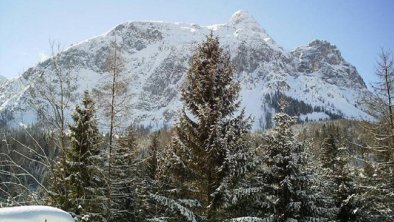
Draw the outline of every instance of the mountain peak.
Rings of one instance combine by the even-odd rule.
[[[292,54],[296,55],[296,57],[308,57],[312,55],[316,57],[316,55],[320,59],[326,58],[330,58],[335,61],[328,62],[332,65],[338,65],[341,61],[345,60],[342,57],[340,52],[336,45],[333,44],[325,40],[316,39],[306,44],[308,45],[299,47],[292,51]]]
[[[292,51],[291,54],[296,58],[298,65],[297,70],[301,73],[320,73],[325,81],[331,84],[335,84],[342,87],[350,88],[355,87],[362,88],[366,88],[364,81],[358,73],[355,67],[354,67],[343,58],[340,51],[336,45],[324,40],[315,39],[309,43],[305,46],[299,47]],[[335,69],[329,69],[329,67],[335,67]]]
[[[325,40],[317,39],[315,39],[310,42],[308,44],[309,47],[317,47],[324,46],[334,48],[336,48],[336,46]]]
[[[271,124],[271,116],[274,111],[273,100],[267,98],[277,92],[278,86],[283,87],[283,93],[294,99],[304,102],[312,107],[322,107],[329,113],[351,118],[358,118],[370,119],[361,106],[355,106],[360,98],[370,96],[369,92],[355,68],[343,60],[336,46],[326,41],[316,40],[289,53],[276,44],[252,16],[244,11],[237,11],[226,24],[203,26],[179,23],[133,21],[120,24],[105,34],[80,42],[62,53],[58,64],[66,68],[71,60],[75,65],[71,74],[78,80],[77,92],[81,93],[86,89],[90,90],[101,85],[106,59],[110,54],[109,43],[116,39],[121,47],[125,65],[124,74],[133,81],[127,86],[133,96],[129,101],[133,109],[126,112],[130,120],[124,124],[134,123],[156,128],[173,125],[181,105],[179,90],[183,84],[184,78],[190,66],[189,62],[197,44],[205,39],[205,35],[211,31],[220,38],[221,46],[230,53],[234,67],[234,73],[241,85],[241,100],[246,112],[258,119],[253,126],[254,130]],[[40,73],[53,73],[53,66],[47,66],[42,63],[35,67],[31,67],[17,79],[10,79],[7,84],[0,83],[0,116],[3,112],[12,111],[12,117],[9,124],[16,124],[21,121],[27,123],[36,121],[28,102],[30,96],[28,88],[46,87],[38,80]],[[57,81],[49,74],[48,81]],[[50,63],[51,57],[45,62]]]
[[[316,51],[315,55],[316,54],[321,54],[322,56],[327,58],[330,57],[332,61],[331,60],[330,64],[335,65],[339,64],[339,62],[344,61],[339,50],[336,45],[332,44],[329,42],[325,40],[322,40],[316,39],[311,42],[308,45],[309,48]]]
[[[228,24],[233,26],[236,27],[244,27],[251,28],[255,31],[264,31],[254,17],[250,15],[247,11],[239,10],[232,15],[228,23]]]
[[[230,23],[235,24],[236,24],[247,21],[248,22],[256,22],[256,21],[247,11],[241,10],[239,10],[234,13],[233,14],[230,19]]]

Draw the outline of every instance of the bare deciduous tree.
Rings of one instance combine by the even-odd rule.
[[[67,141],[66,129],[68,125],[71,107],[72,104],[77,98],[76,88],[77,90],[76,77],[72,72],[74,70],[70,62],[62,51],[60,44],[52,41],[50,42],[52,53],[52,55],[47,64],[39,71],[38,76],[29,88],[30,98],[28,102],[36,112],[38,122],[43,125],[56,147],[60,149],[60,158],[62,165],[66,165]],[[65,192],[65,198],[67,198],[67,193]]]
[[[37,204],[46,204],[45,199],[37,197],[37,192],[42,192],[49,196],[50,192],[43,179],[47,174],[51,174],[53,169],[50,155],[44,147],[40,145],[39,141],[35,139],[28,129],[23,128],[25,135],[32,144],[27,145],[20,141],[12,135],[5,133],[2,134],[1,141],[6,149],[0,150],[0,205],[1,203],[1,198],[7,198],[7,205],[14,206],[14,205]]]
[[[41,69],[37,78],[29,88],[30,98],[29,102],[31,106],[36,112],[38,121],[46,127],[47,131],[53,135],[53,139],[57,147],[59,147],[63,153],[65,152],[67,135],[66,137],[66,130],[69,120],[71,105],[76,100],[77,96],[76,90],[77,86],[77,81],[75,75],[72,74],[73,69],[72,65],[64,57],[61,53],[62,51],[59,43],[51,42],[52,55],[47,66]]]
[[[118,45],[115,38],[109,48],[109,52],[104,64],[104,71],[102,83],[99,87],[93,90],[93,92],[99,105],[99,110],[105,118],[104,124],[107,128],[108,132],[108,179],[109,177],[108,186],[108,209],[111,209],[112,196],[116,196],[113,189],[113,183],[115,179],[112,170],[115,163],[113,159],[114,149],[119,147],[115,140],[115,135],[128,126],[125,123],[125,113],[130,107],[129,103],[130,101],[130,96],[128,90],[128,86],[130,79],[126,76],[125,69],[124,60],[122,56],[121,49]],[[108,219],[112,217],[108,214]]]
[[[386,50],[382,49],[379,56],[379,60],[377,63],[376,74],[378,81],[372,86],[377,96],[382,99],[382,104],[380,104],[384,106],[374,110],[381,112],[379,117],[384,119],[384,122],[387,122],[392,132],[394,129],[393,106],[393,101],[394,91],[393,87],[394,79],[394,68],[393,63],[394,63],[391,52]]]

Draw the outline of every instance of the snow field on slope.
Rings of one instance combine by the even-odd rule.
[[[299,116],[300,120],[305,121],[305,120],[312,121],[316,121],[327,120],[331,118],[325,113],[323,112],[311,112],[313,113],[303,114]]]

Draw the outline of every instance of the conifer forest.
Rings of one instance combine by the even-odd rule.
[[[0,159],[0,206],[13,206],[33,204],[54,206],[69,212],[79,221],[210,221],[257,221],[394,221],[394,182],[393,171],[394,151],[393,122],[389,95],[387,100],[382,99],[377,122],[341,120],[317,122],[300,122],[288,112],[291,101],[279,93],[275,94],[278,111],[273,117],[275,126],[267,130],[251,131],[252,117],[247,115],[240,105],[239,96],[240,86],[235,78],[229,54],[220,46],[220,39],[211,33],[198,46],[193,55],[181,93],[182,109],[174,126],[157,130],[151,130],[134,124],[122,129],[119,123],[128,116],[121,115],[125,103],[121,102],[127,94],[124,84],[128,81],[120,76],[121,60],[116,54],[117,47],[113,48],[113,56],[108,58],[109,81],[99,89],[84,92],[80,103],[75,107],[70,120],[62,110],[73,95],[71,84],[65,84],[64,90],[53,100],[43,91],[37,91],[34,99],[48,105],[36,110],[42,112],[42,122],[13,129],[3,125]],[[391,61],[382,53],[382,86],[394,77]],[[107,131],[100,131],[99,122],[108,125]],[[104,111],[103,119],[97,119],[97,109]],[[65,78],[59,72],[59,79]]]

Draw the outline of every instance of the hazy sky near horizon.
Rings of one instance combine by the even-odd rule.
[[[323,39],[337,45],[345,59],[354,65],[367,83],[374,81],[374,74],[375,66],[381,47],[394,50],[394,0],[320,0],[218,0],[142,0],[66,0],[0,0],[0,74],[9,78],[18,76],[28,68],[47,58],[50,53],[50,47],[49,40],[59,41],[64,47],[104,33],[120,23],[137,20],[156,20],[174,22],[194,23],[205,25],[226,23],[233,13],[238,10],[246,10],[251,14],[277,43],[285,49],[290,50],[306,44],[314,39]]]

